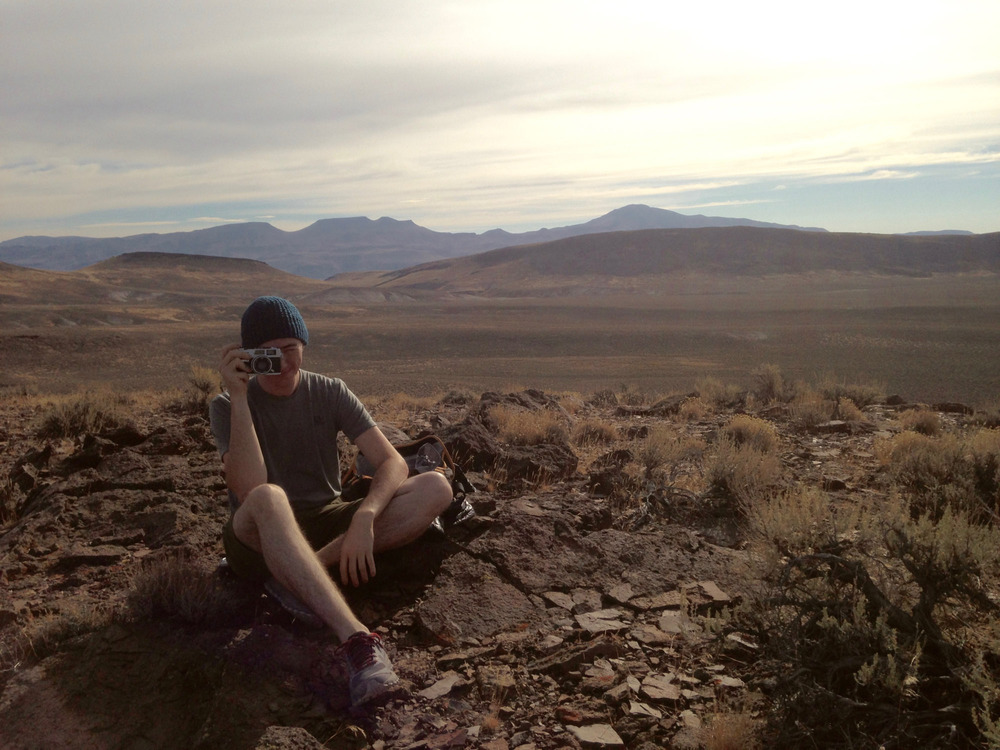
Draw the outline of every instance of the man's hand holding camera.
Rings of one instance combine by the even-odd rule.
[[[251,375],[280,375],[282,370],[282,352],[280,348],[271,347],[246,350],[235,344],[228,345],[223,349],[219,370],[225,384],[230,393],[239,392],[245,392],[247,384]]]
[[[245,394],[251,373],[247,365],[248,355],[238,344],[230,344],[223,348],[220,360],[219,371],[226,389],[232,395]]]

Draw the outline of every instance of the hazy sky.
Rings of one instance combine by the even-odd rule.
[[[855,231],[890,232],[949,229],[1000,231],[1000,2],[993,0],[791,2],[518,0],[169,0],[0,0],[0,240],[28,234],[111,236],[195,229],[227,222],[264,220],[289,231],[330,216],[391,216],[442,231],[524,230],[578,223],[632,202],[676,210]]]

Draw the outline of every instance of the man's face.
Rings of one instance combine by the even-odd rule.
[[[289,392],[297,386],[299,370],[303,360],[304,346],[301,341],[295,338],[281,338],[264,342],[260,348],[277,348],[281,350],[282,356],[282,366],[280,375],[269,375],[258,378],[259,383],[267,392]]]

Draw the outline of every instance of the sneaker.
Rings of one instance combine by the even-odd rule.
[[[346,659],[349,672],[349,684],[351,704],[355,707],[362,705],[387,692],[389,688],[398,683],[399,679],[393,670],[381,638],[378,634],[357,632],[336,650]]]

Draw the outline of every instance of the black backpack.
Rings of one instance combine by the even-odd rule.
[[[465,474],[460,465],[455,462],[442,440],[435,435],[431,434],[409,442],[393,445],[407,463],[410,477],[430,471],[435,471],[445,476],[451,484],[453,499],[449,507],[433,524],[439,531],[464,522],[475,516],[475,511],[466,496],[477,491]],[[343,473],[341,479],[342,489],[346,494],[350,488],[352,496],[361,496],[367,493],[376,468],[359,452],[353,462]]]

